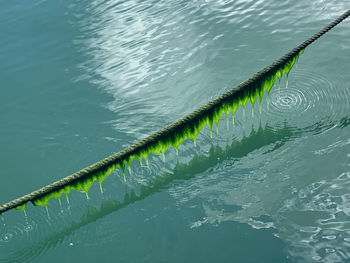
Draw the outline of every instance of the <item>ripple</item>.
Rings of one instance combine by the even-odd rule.
[[[17,237],[17,236],[21,236],[23,233],[23,229],[19,226],[11,226],[6,228],[4,233],[2,233],[0,240],[0,245],[4,245],[4,243],[7,243],[11,241]]]
[[[232,87],[231,83],[238,83],[269,63],[271,57],[286,51],[279,47],[293,47],[301,32],[306,35],[320,25],[313,21],[328,21],[344,9],[343,5],[331,2],[324,3],[300,1],[291,8],[290,1],[281,2],[268,0],[250,1],[219,0],[215,1],[183,1],[94,1],[84,4],[69,5],[73,16],[69,18],[69,35],[73,34],[74,52],[72,61],[63,56],[75,68],[77,62],[84,76],[72,76],[78,80],[90,80],[93,85],[105,92],[110,100],[105,107],[113,114],[108,124],[129,138],[119,138],[115,143],[121,142],[127,144],[135,139],[139,139],[191,111]],[[349,242],[348,236],[324,229],[335,227],[345,227],[350,199],[349,195],[322,193],[323,189],[329,187],[329,191],[347,191],[349,174],[345,169],[336,182],[311,183],[309,188],[296,185],[300,181],[305,182],[310,176],[298,179],[300,165],[297,156],[285,161],[285,152],[298,153],[289,144],[280,151],[275,151],[295,135],[293,129],[318,133],[326,132],[335,127],[334,120],[343,119],[339,126],[345,128],[349,122],[349,83],[336,73],[332,74],[334,81],[314,69],[292,70],[288,88],[272,89],[268,114],[269,121],[288,122],[289,129],[279,129],[280,125],[273,125],[257,132],[250,131],[252,119],[248,113],[243,120],[236,119],[235,128],[227,131],[224,117],[217,137],[214,124],[212,139],[207,127],[200,135],[196,147],[190,140],[181,146],[178,158],[174,152],[167,152],[164,163],[161,156],[151,157],[148,165],[133,165],[125,186],[122,175],[106,186],[114,187],[113,191],[106,190],[103,197],[105,199],[130,186],[143,185],[161,175],[179,159],[184,165],[171,175],[181,181],[168,191],[179,203],[179,208],[188,204],[198,206],[205,204],[206,219],[194,221],[194,228],[206,222],[218,224],[226,219],[249,224],[255,228],[275,227],[287,237],[288,245],[304,241],[322,243],[322,247],[312,244],[318,254],[315,259],[320,260],[327,254],[334,254],[325,241],[335,244],[336,239]],[[115,221],[107,218],[96,223],[94,219],[106,216],[103,208],[99,213],[91,204],[94,198],[86,202],[84,194],[73,192],[70,205],[64,204],[61,209],[56,202],[50,202],[48,215],[44,208],[35,208],[37,212],[25,222],[18,220],[0,229],[0,262],[33,261],[48,249],[59,245],[70,246],[83,243],[92,246],[118,241],[118,229]],[[320,209],[327,216],[329,212],[335,221],[313,222],[315,226],[303,226],[302,231],[311,235],[309,241],[302,233],[299,238],[294,236],[294,231],[287,231],[291,223],[280,222],[278,214],[284,201],[294,198],[298,199],[296,210]],[[226,149],[226,135],[237,136],[238,131],[243,142]],[[277,152],[282,154],[283,166],[288,167],[297,163],[298,169],[282,174],[281,163],[275,161]],[[328,143],[329,147],[321,149],[318,153],[327,153],[344,145],[340,139],[338,144]],[[148,194],[165,189],[165,184],[161,181],[156,187],[148,187]],[[271,220],[251,219],[262,215],[271,215]],[[198,149],[206,153],[204,157],[193,155]],[[11,14],[8,21],[13,21],[21,18]],[[87,100],[101,100],[87,97],[82,93],[77,94]],[[100,120],[93,115],[84,114],[96,122]],[[69,43],[71,36],[59,35]],[[26,65],[26,56],[22,56],[21,64]],[[6,43],[17,43],[8,37]],[[275,42],[273,53],[270,44]],[[132,203],[126,199],[125,205]],[[288,183],[288,178],[295,178]]]
[[[350,103],[350,90],[346,85],[345,80],[340,77],[332,81],[319,73],[312,72],[307,69],[303,70],[296,69],[293,73],[293,77],[289,81],[289,87],[276,88],[271,91],[270,98],[270,104],[268,112],[270,120],[288,121],[288,123],[294,123],[301,128],[312,128],[315,132],[320,133],[336,127],[336,125],[326,125],[331,123],[331,120],[338,120],[348,115],[348,106]],[[314,124],[319,123],[325,121],[323,129]]]
[[[130,179],[133,181],[135,180],[135,181],[134,185],[145,184],[157,176],[163,168],[165,164],[164,164],[163,160],[159,160],[163,157],[156,157],[155,159],[153,155],[148,162],[148,163],[145,162],[141,165],[136,165],[138,166],[132,168],[132,175]]]
[[[13,234],[11,233],[6,233],[2,235],[0,239],[1,242],[8,242],[13,238]]]
[[[62,206],[54,202],[50,202],[48,209],[28,206],[27,213],[24,217],[19,213],[8,219],[4,218],[4,225],[1,229],[0,236],[0,262],[8,263],[13,262],[31,262],[50,248],[55,246],[60,243],[64,242],[64,236],[52,236],[50,233],[57,231],[63,227],[64,225],[72,223],[73,216],[70,209],[71,206],[64,202]],[[77,208],[83,209],[83,207],[80,203]],[[78,213],[80,209],[75,209]]]
[[[103,211],[93,207],[89,207],[86,213],[78,223],[74,223],[66,228],[56,236],[54,235],[50,238],[56,238],[62,234],[62,243],[67,246],[73,246],[77,244],[89,247],[95,247],[97,243],[101,245],[110,243],[117,238],[118,234],[118,224],[115,222],[109,220],[103,219],[104,214]],[[99,218],[98,224],[93,223]],[[90,224],[89,231],[85,230]],[[98,215],[94,218],[94,214]],[[92,224],[95,227],[91,227]]]
[[[271,94],[271,102],[272,110],[282,115],[289,114],[295,114],[297,115],[306,111],[310,108],[314,106],[314,102],[307,99],[306,94],[301,91],[294,88],[289,88],[282,91],[280,89],[278,93],[275,92]]]
[[[29,262],[37,257],[47,249],[47,246],[42,246],[42,247],[33,249],[30,244],[36,240],[42,234],[40,230],[36,221],[26,216],[24,224],[23,222],[15,224],[9,223],[9,225],[5,225],[0,233],[0,262]]]

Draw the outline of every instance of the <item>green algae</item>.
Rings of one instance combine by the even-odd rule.
[[[121,201],[117,200],[103,201],[99,208],[88,206],[85,213],[83,214],[78,222],[74,221],[71,225],[66,227],[58,233],[53,233],[35,246],[40,246],[50,244],[56,244],[61,240],[70,235],[75,231],[100,219],[110,214],[155,194],[161,189],[166,189],[177,182],[183,182],[183,180],[189,180],[193,178],[197,175],[218,164],[228,159],[232,159],[241,158],[256,150],[272,144],[276,147],[280,147],[292,137],[298,134],[293,127],[284,126],[276,130],[271,129],[268,127],[264,129],[260,126],[257,131],[253,130],[248,137],[244,137],[241,141],[234,141],[223,149],[219,146],[211,146],[208,155],[204,156],[200,155],[196,155],[187,163],[177,163],[174,169],[173,173],[164,172],[153,180],[144,185],[140,186],[139,195],[132,190],[125,193],[124,197]]]
[[[89,198],[88,196],[88,192],[94,182],[94,181],[98,181],[100,185],[101,190],[102,189],[101,185],[104,179],[108,177],[116,168],[116,164],[109,167],[104,171],[101,171],[92,176],[87,178],[84,180],[78,181],[72,184],[68,185],[67,185],[63,188],[50,193],[39,198],[31,202],[36,206],[43,206],[47,207],[48,204],[50,199],[53,198],[60,199],[62,194],[65,193],[67,197],[67,201],[68,200],[68,196],[71,191],[71,190],[75,190],[79,192],[84,192],[87,198]]]
[[[241,141],[234,141],[224,149],[218,146],[212,146],[209,151],[208,155],[203,156],[199,155],[195,155],[188,163],[177,163],[173,173],[164,172],[153,180],[142,186],[138,195],[132,190],[124,196],[123,201],[116,200],[102,201],[100,207],[96,208],[89,205],[79,221],[74,221],[59,232],[52,233],[39,242],[32,243],[30,247],[30,251],[41,251],[47,247],[54,247],[62,242],[67,236],[71,236],[74,232],[111,214],[151,196],[157,193],[161,190],[167,189],[175,183],[183,183],[184,180],[191,180],[197,175],[225,160],[234,160],[245,157],[254,151],[265,148],[269,145],[274,145],[273,149],[268,149],[265,153],[273,152],[282,146],[293,137],[302,135],[320,129],[320,127],[327,128],[336,126],[342,128],[350,126],[350,117],[346,117],[337,122],[329,122],[325,127],[323,122],[316,123],[306,129],[299,129],[296,127],[286,125],[277,129],[272,129],[268,126],[264,128],[260,126],[257,131],[253,130],[248,137],[244,137]],[[14,253],[17,255],[23,255],[24,250],[19,250]]]
[[[219,103],[207,111],[207,115],[194,118],[191,123],[186,123],[179,128],[173,129],[171,134],[168,133],[157,140],[140,148],[134,153],[98,172],[85,178],[81,179],[43,196],[31,202],[36,206],[47,206],[51,198],[60,199],[63,192],[67,195],[67,201],[69,193],[73,190],[85,193],[86,197],[89,198],[88,191],[96,180],[99,184],[102,193],[102,181],[106,178],[118,168],[122,170],[124,181],[126,181],[125,167],[128,166],[131,175],[131,164],[134,159],[138,160],[142,166],[143,159],[145,159],[148,166],[148,158],[150,154],[164,156],[167,150],[171,147],[175,148],[177,154],[180,145],[187,139],[192,139],[195,146],[196,139],[203,128],[208,125],[210,129],[210,136],[212,137],[213,122],[216,124],[217,133],[218,133],[219,121],[224,113],[227,117],[227,122],[230,122],[228,117],[231,111],[233,118],[232,120],[234,125],[234,116],[240,105],[244,110],[248,102],[250,102],[254,111],[254,106],[257,99],[259,99],[260,113],[262,100],[266,91],[269,94],[276,80],[280,82],[284,73],[288,76],[292,68],[304,50],[302,50],[295,56],[282,65],[279,69],[272,71],[261,79],[256,81],[249,86],[237,91],[235,95]]]
[[[16,210],[20,211],[24,211],[25,213],[26,208],[28,204],[29,203],[25,203],[25,204],[15,207]]]

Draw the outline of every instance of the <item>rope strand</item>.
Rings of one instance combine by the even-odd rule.
[[[168,142],[167,137],[174,137],[174,134],[188,134],[183,131],[192,126],[192,133],[199,132],[202,127],[198,128],[198,123],[203,123],[203,119],[207,120],[210,115],[209,126],[212,125],[213,117],[217,112],[221,113],[222,108],[225,103],[232,103],[233,99],[241,98],[245,96],[256,96],[257,87],[264,86],[266,81],[275,80],[276,76],[280,76],[280,70],[289,63],[294,64],[296,58],[302,53],[305,48],[345,19],[350,16],[350,9],[328,25],[285,55],[234,88],[205,105],[184,117],[129,147],[81,170],[73,174],[33,192],[0,206],[0,215],[5,212],[13,208],[20,209],[24,209],[29,201],[36,205],[47,205],[48,200],[52,197],[60,197],[63,191],[68,195],[70,189],[76,189],[71,185],[77,185],[85,191],[85,187],[89,188],[95,179],[101,183],[108,171],[110,173],[118,166],[124,170],[125,164],[131,162],[131,158],[141,156],[141,162],[143,157],[142,153],[146,151],[153,152],[148,149],[153,149],[158,142]],[[197,127],[192,124],[197,122]],[[177,150],[178,145],[174,146]],[[83,185],[78,183],[84,182]],[[270,76],[274,76],[273,80]],[[291,67],[288,69],[288,74]],[[65,190],[68,189],[68,194]],[[99,178],[102,178],[100,182]],[[50,194],[55,196],[49,196]]]

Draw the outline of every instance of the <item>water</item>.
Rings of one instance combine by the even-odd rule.
[[[180,146],[178,157],[174,148],[164,156],[151,156],[148,164],[132,162],[132,176],[126,171],[126,184],[120,171],[109,176],[102,184],[103,194],[97,182],[91,189],[88,201],[84,193],[75,192],[60,202],[51,199],[47,210],[28,205],[26,212],[10,211],[0,221],[0,262],[60,262],[64,261],[109,262],[350,262],[349,192],[350,164],[350,77],[348,73],[350,49],[350,22],[346,20],[307,49],[291,72],[286,89],[286,78],[282,78],[280,90],[277,82],[269,97],[264,97],[260,114],[256,103],[253,117],[250,105],[237,111],[234,126],[230,115],[228,130],[226,116],[222,116],[217,135],[215,131],[211,140],[208,127],[199,135],[195,145],[189,140]],[[243,81],[303,41],[350,7],[347,1],[263,1],[26,1],[0,2],[0,80],[0,120],[1,170],[0,201],[4,203],[70,174],[112,153],[116,152],[185,115]]]

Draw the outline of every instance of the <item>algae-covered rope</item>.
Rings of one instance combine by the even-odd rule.
[[[46,205],[51,197],[59,198],[64,191],[68,195],[71,189],[87,192],[95,180],[100,182],[116,169],[116,167],[120,167],[124,171],[126,165],[130,165],[131,161],[135,158],[142,161],[142,158],[147,158],[149,153],[162,154],[171,146],[177,148],[186,138],[195,139],[202,128],[207,124],[212,128],[213,121],[217,123],[223,113],[228,114],[232,110],[233,116],[239,105],[245,106],[249,99],[253,104],[258,96],[261,101],[264,92],[270,90],[274,83],[276,78],[280,79],[283,73],[288,74],[295,61],[305,48],[320,37],[345,19],[350,16],[350,9],[314,35],[279,59],[236,87],[193,112],[129,147],[81,170],[73,174],[40,189],[0,206],[0,214],[14,208],[18,209],[20,208],[24,209],[29,201],[36,205]]]

